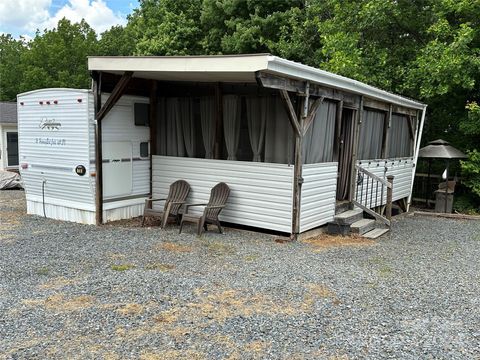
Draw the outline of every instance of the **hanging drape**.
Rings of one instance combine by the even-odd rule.
[[[358,160],[377,159],[381,158],[383,136],[383,132],[386,114],[385,112],[377,111],[363,110],[363,117],[360,127],[358,150]]]
[[[333,161],[333,147],[337,104],[324,100],[318,109],[315,117],[304,137],[303,148],[304,160],[304,164],[327,162]]]
[[[179,120],[181,124],[182,131],[185,149],[188,157],[195,157],[195,128],[193,112],[193,103],[192,98],[180,98],[178,102],[178,108]]]
[[[228,156],[228,160],[236,160],[239,141],[241,120],[240,116],[241,106],[240,97],[235,95],[227,95],[223,97],[223,112],[224,132],[225,142],[227,150]]]
[[[156,134],[157,139],[156,144],[156,151],[153,155],[167,155],[167,144],[166,140],[167,136],[166,127],[166,102],[165,98],[159,98],[157,104],[157,110],[156,119],[157,123]]]
[[[354,126],[355,111],[344,109],[343,111],[341,127],[341,134],[342,144],[340,148],[338,177],[337,194],[337,200],[345,200],[348,196],[350,184],[350,174],[352,163],[353,144],[354,134]]]
[[[405,157],[412,156],[412,140],[409,133],[407,120],[408,122],[409,120],[406,115],[392,114],[391,125],[389,132],[388,152],[387,154],[389,158],[401,157]]]
[[[215,131],[215,101],[213,97],[204,97],[200,99],[200,110],[201,126],[203,142],[205,150],[205,158],[210,159],[214,157]]]
[[[280,97],[267,98],[269,103],[266,122],[265,151],[265,162],[291,164],[293,163],[294,145],[294,134],[284,106]]]
[[[185,157],[185,149],[183,133],[182,127],[182,123],[180,117],[180,106],[178,98],[167,98],[166,103],[166,111],[165,118],[166,122],[165,126],[166,132],[166,150],[167,156],[172,156]]]
[[[260,162],[265,139],[265,126],[268,113],[268,104],[269,102],[267,97],[248,97],[246,100],[247,117],[249,138],[253,154],[253,162]]]

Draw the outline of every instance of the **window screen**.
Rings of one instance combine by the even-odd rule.
[[[139,103],[135,103],[134,106],[134,115],[135,125],[138,126],[149,126],[149,104]]]

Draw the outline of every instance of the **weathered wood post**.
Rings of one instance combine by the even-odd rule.
[[[386,214],[387,219],[390,221],[392,216],[392,206],[393,188],[393,184],[394,176],[392,175],[388,175],[387,178],[387,180],[390,186],[387,187]]]

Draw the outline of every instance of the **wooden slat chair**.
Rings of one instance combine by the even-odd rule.
[[[197,224],[197,234],[201,235],[204,229],[207,230],[207,223],[216,224],[220,233],[223,233],[218,217],[220,213],[225,206],[230,193],[230,189],[226,183],[220,182],[212,188],[209,201],[208,203],[194,204],[187,204],[185,207],[185,211],[182,217],[179,232],[180,234],[182,230],[184,222],[191,222]],[[203,214],[188,214],[189,208],[196,206],[205,206]]]
[[[169,217],[175,217],[179,221],[179,212],[181,208],[185,203],[190,190],[190,186],[185,180],[178,180],[170,185],[169,192],[167,198],[159,199],[154,199],[152,198],[146,199],[145,204],[144,213],[142,219],[142,226],[144,226],[145,220],[148,216],[161,218],[161,228],[165,227]],[[163,210],[157,210],[153,209],[153,202],[157,201],[165,201]]]

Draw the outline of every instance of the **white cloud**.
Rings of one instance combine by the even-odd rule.
[[[99,33],[100,33],[110,28],[111,26],[120,24],[124,25],[127,21],[119,14],[115,14],[107,5],[104,0],[68,0],[70,1],[57,11],[54,16],[51,17],[42,24],[40,28],[52,28],[56,26],[59,20],[65,17],[66,18],[73,22],[79,22],[83,19]]]
[[[125,25],[126,19],[121,14],[113,12],[108,6],[104,0],[69,0],[55,12],[51,14],[49,10],[52,4],[52,0],[0,0],[0,22],[3,32],[9,28],[15,28],[20,30],[19,33],[33,34],[38,29],[42,30],[47,29],[51,29],[57,26],[58,21],[64,17],[73,22],[80,22],[83,18],[99,34],[114,25]]]
[[[0,1],[0,24],[4,27],[22,28],[34,32],[36,28],[34,24],[39,24],[47,20],[50,16],[48,10],[51,5],[51,0],[27,0],[15,1],[8,0],[4,1]],[[34,26],[33,29],[30,27]]]

